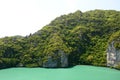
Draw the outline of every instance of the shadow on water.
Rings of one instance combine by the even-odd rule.
[[[76,66],[89,66],[93,67],[91,66],[100,67],[112,69],[119,70],[120,72],[120,69],[114,68],[115,67],[102,66],[89,65],[73,65],[75,66],[62,67],[28,67],[22,66],[24,67],[17,67],[19,66],[15,67],[17,66],[11,67],[1,67],[0,70],[8,69],[15,68],[31,68],[29,69],[33,68],[37,68],[50,69],[67,69],[74,68]]]

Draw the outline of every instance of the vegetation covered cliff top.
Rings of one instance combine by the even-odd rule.
[[[0,68],[11,67],[19,66],[36,67],[41,66],[48,61],[48,56],[52,56],[53,59],[58,61],[60,55],[55,55],[56,52],[57,54],[59,50],[63,51],[68,57],[68,62],[69,66],[71,66],[81,64],[93,65],[102,66],[106,66],[106,53],[107,45],[110,40],[113,40],[109,37],[112,35],[112,37],[115,32],[117,35],[119,30],[120,32],[120,11],[110,10],[93,10],[82,13],[84,12],[79,11],[58,17],[54,20],[48,25],[45,26],[40,30],[35,33],[25,37],[16,36],[14,37],[9,37],[1,38],[0,41]],[[59,67],[59,66],[60,65],[56,66]]]

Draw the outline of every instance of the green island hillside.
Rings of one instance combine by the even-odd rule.
[[[85,65],[104,66],[111,66],[111,62],[107,65],[108,61],[107,56],[107,50],[109,55],[110,47],[108,51],[109,44],[110,45],[114,40],[114,47],[117,51],[117,53],[120,53],[120,11],[110,10],[90,10],[92,11],[83,12],[79,11],[58,17],[52,21],[51,22],[51,23],[45,26],[40,30],[34,33],[24,37],[20,36],[5,37],[0,39],[0,68],[17,67],[52,67],[50,68],[59,67],[70,67],[76,65]],[[115,66],[113,63],[112,67],[116,67],[116,68],[120,69],[120,58],[119,60],[117,56],[117,62]]]

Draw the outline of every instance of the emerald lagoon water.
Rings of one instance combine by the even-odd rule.
[[[54,69],[38,68],[14,68],[4,69],[0,70],[0,80],[120,80],[120,71],[118,70],[108,68],[100,67],[89,66],[79,65],[80,66],[76,66],[71,68],[60,68]]]

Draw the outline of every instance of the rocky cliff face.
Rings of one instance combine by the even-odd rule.
[[[61,54],[61,61],[60,59],[61,63],[61,67],[68,67],[68,58],[66,54],[62,51],[59,51],[59,54]]]
[[[113,41],[109,44],[107,52],[107,66],[115,67],[116,66],[120,64],[120,50],[116,49],[114,46],[114,41]]]
[[[56,67],[68,67],[68,58],[66,54],[67,53],[65,53],[61,50],[60,49],[57,53],[53,53],[58,55],[60,56],[56,59],[55,60],[52,56],[48,56],[48,57],[47,61],[43,64],[43,67],[53,68]]]

